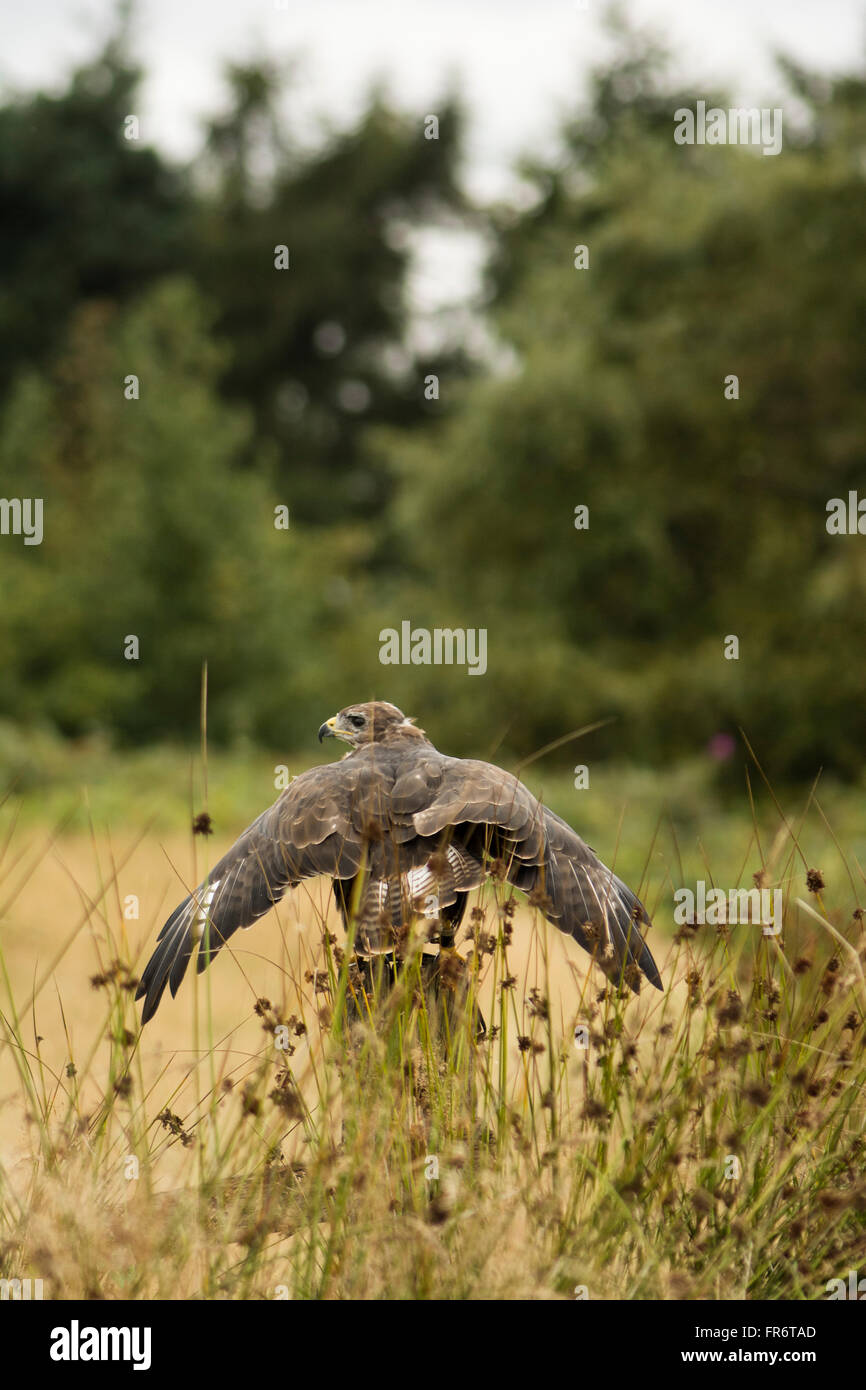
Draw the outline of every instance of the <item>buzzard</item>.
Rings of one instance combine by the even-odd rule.
[[[197,945],[199,973],[238,928],[248,927],[280,899],[286,889],[316,875],[329,875],[345,925],[354,931],[354,951],[366,962],[385,955],[391,962],[409,923],[417,917],[434,919],[441,946],[451,947],[470,894],[491,872],[530,896],[556,926],[596,957],[605,974],[638,990],[641,973],[660,990],[660,976],[640,929],[650,923],[642,903],[564,821],[543,805],[514,776],[487,762],[446,756],[393,704],[377,701],[349,706],[320,726],[318,739],[337,738],[351,749],[340,761],[318,766],[295,778],[274,804],[255,820],[162,927],[156,948],[145,969],[135,998],[144,998],[142,1024],[154,1015],[167,984],[175,996]]]

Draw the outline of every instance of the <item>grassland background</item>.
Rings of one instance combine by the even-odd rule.
[[[337,1065],[324,1007],[334,998],[309,977],[326,966],[323,926],[342,939],[326,880],[302,886],[228,948],[202,978],[191,974],[136,1041],[135,1009],[122,981],[142,964],[167,913],[271,796],[275,765],[293,760],[258,752],[209,755],[207,779],[213,838],[193,837],[190,816],[205,806],[201,754],[174,747],[121,756],[95,744],[39,764],[31,748],[30,788],[6,799],[2,815],[4,1047],[0,1073],[5,1268],[47,1278],[55,1296],[98,1297],[368,1297],[570,1297],[586,1286],[590,1297],[817,1297],[862,1245],[862,998],[847,955],[822,926],[821,915],[865,958],[862,922],[852,916],[865,897],[860,793],[830,784],[777,804],[755,771],[754,806],[714,800],[708,767],[681,768],[668,776],[609,766],[578,792],[562,769],[526,777],[642,895],[654,919],[651,941],[667,990],[617,1002],[583,952],[525,906],[517,909],[506,969],[486,960],[477,995],[488,1024],[500,1019],[503,998],[514,1011],[509,1037],[483,1050],[442,1065],[418,1060],[402,1015],[398,1047]],[[749,886],[760,867],[785,893],[784,957],[750,925],[678,935],[672,919],[672,886],[697,880]],[[304,1120],[271,1104],[275,1071],[272,1035],[255,1004],[265,998],[276,1017],[304,1022],[287,1067],[307,1109]],[[484,1102],[454,1104],[447,1085],[479,1068],[485,1073]],[[593,1079],[569,1041],[581,1022],[594,1032]],[[732,1197],[719,1173],[729,1153],[740,1153],[746,1174]],[[603,1037],[630,1045],[635,1062],[605,1063]],[[503,924],[490,889],[478,895],[487,929]],[[806,1071],[828,1110],[802,1105]],[[806,867],[819,869],[827,886],[818,897],[806,889]],[[723,1012],[732,991],[744,1002],[733,1031]],[[139,920],[122,919],[127,894],[140,899]],[[443,1163],[440,1181],[424,1178],[431,1153]],[[142,1176],[128,1181],[128,1163],[137,1154]]]

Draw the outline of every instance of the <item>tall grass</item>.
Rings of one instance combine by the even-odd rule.
[[[827,891],[801,852],[804,832],[779,814],[767,851],[756,828],[747,846],[765,883],[786,888],[782,937],[764,937],[758,925],[682,928],[660,955],[666,992],[620,993],[583,957],[562,970],[551,962],[557,931],[499,881],[489,882],[432,991],[419,939],[412,938],[396,983],[364,977],[329,915],[309,903],[303,951],[271,961],[272,989],[245,1011],[256,1034],[218,1033],[209,999],[213,973],[228,968],[227,949],[197,985],[187,1047],[154,1065],[153,1023],[140,1033],[133,997],[137,965],[111,869],[97,894],[82,891],[83,920],[92,937],[91,1042],[78,1053],[61,992],[56,1005],[65,1031],[64,1065],[46,1059],[36,1003],[55,985],[54,962],[23,989],[12,981],[1,954],[4,1074],[3,1124],[22,1127],[0,1173],[0,1275],[44,1279],[46,1296],[73,1298],[821,1298],[829,1280],[866,1265],[866,1055],[863,918],[856,905],[857,876]],[[671,927],[658,890],[654,950]]]

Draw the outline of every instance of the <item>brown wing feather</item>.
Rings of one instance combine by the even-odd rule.
[[[351,878],[362,862],[362,838],[351,821],[357,778],[344,762],[317,767],[296,778],[276,802],[252,823],[203,881],[178,907],[161,929],[157,946],[141,978],[136,998],[144,997],[143,1024],[155,1013],[167,983],[175,996],[197,944],[202,941],[198,962],[199,972],[237,929],[249,926],[279,900],[287,887],[313,876],[327,874],[337,878]]]
[[[623,977],[636,990],[640,972],[661,989],[658,971],[638,927],[649,922],[642,904],[566,823],[542,806],[520,781],[492,764],[446,757],[417,735],[388,746],[371,745],[338,762],[317,767],[297,778],[275,803],[258,818],[165,923],[136,995],[145,999],[142,1022],[153,1016],[167,983],[175,995],[199,941],[199,972],[237,929],[247,927],[278,901],[287,887],[324,873],[339,881],[354,880],[363,866],[364,884],[359,916],[358,948],[370,951],[389,949],[394,929],[433,895],[446,907],[481,882],[492,858],[502,862],[508,880],[523,892],[536,893],[548,919],[598,958],[606,973]],[[431,866],[431,856],[440,848],[445,852]]]
[[[503,861],[509,881],[526,893],[537,892],[546,917],[593,955],[609,975],[624,979],[635,991],[642,972],[656,988],[662,988],[657,968],[639,926],[650,923],[644,907],[627,886],[605,865],[567,823],[542,806],[523,784],[499,768],[482,762],[442,758],[435,798],[414,816],[417,831],[428,836],[449,829],[456,835],[468,824],[489,827],[486,850]]]

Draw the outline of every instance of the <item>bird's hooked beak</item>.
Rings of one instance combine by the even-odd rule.
[[[318,730],[318,738],[320,743],[326,738],[335,738],[348,744],[353,749],[358,743],[358,734],[356,730],[346,725],[341,712],[324,722]]]

